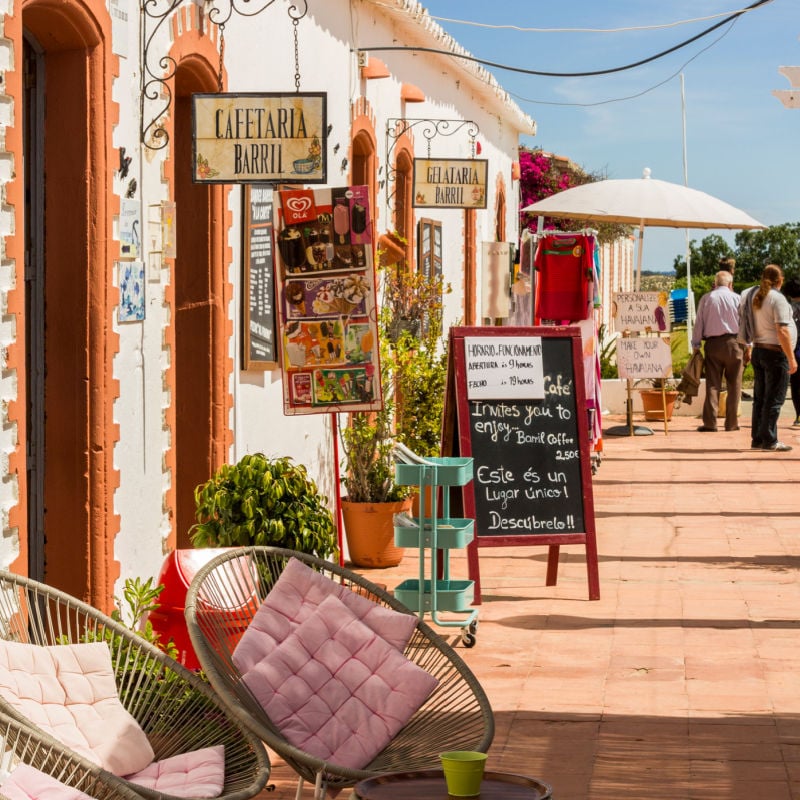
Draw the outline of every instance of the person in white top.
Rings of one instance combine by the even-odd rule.
[[[780,291],[784,279],[782,270],[778,265],[770,264],[764,268],[759,285],[746,290],[742,295],[741,309],[744,315],[752,308],[753,323],[752,330],[752,352],[750,356],[754,372],[754,383],[751,428],[751,448],[779,452],[791,451],[791,447],[779,441],[777,435],[777,424],[781,409],[785,401],[789,382],[789,376],[797,371],[798,366],[795,354],[797,335],[790,304]],[[748,327],[742,324],[741,329]]]

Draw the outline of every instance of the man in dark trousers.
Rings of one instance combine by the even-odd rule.
[[[717,430],[717,418],[719,406],[719,397],[724,377],[727,391],[725,430],[729,431],[738,430],[738,412],[741,394],[743,367],[743,347],[736,341],[739,328],[738,310],[741,297],[732,290],[733,276],[728,270],[721,269],[715,276],[715,288],[703,296],[699,302],[692,337],[692,347],[697,352],[704,341],[704,360],[706,392],[702,415],[703,423],[697,430],[703,432],[713,432]]]

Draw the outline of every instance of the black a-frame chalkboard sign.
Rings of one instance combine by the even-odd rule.
[[[481,601],[478,549],[482,547],[549,546],[546,585],[556,585],[560,544],[585,544],[589,595],[592,601],[600,597],[581,337],[577,327],[455,327],[450,330],[448,376],[443,429],[443,455],[472,456],[474,480],[463,489],[463,516],[475,519],[475,538],[468,548],[469,578],[475,582],[475,603]]]

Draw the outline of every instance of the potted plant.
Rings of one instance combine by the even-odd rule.
[[[345,462],[342,481],[346,494],[342,501],[342,512],[350,560],[355,566],[384,568],[399,565],[403,555],[402,549],[394,545],[394,514],[410,510],[409,488],[396,485],[394,478],[393,438],[394,405],[391,367],[388,360],[382,359],[382,380],[383,408],[375,412],[357,412],[349,414],[348,423],[340,427]],[[387,349],[386,338],[381,336],[380,346],[382,355]]]
[[[257,545],[276,546],[314,555],[324,559],[338,554],[336,530],[332,514],[327,505],[327,498],[321,494],[304,466],[294,463],[289,457],[269,458],[260,453],[245,455],[237,464],[221,466],[212,478],[195,489],[196,516],[198,521],[189,532],[195,547],[219,547]]]
[[[666,420],[670,421],[681,394],[677,390],[677,381],[673,378],[640,379],[634,384],[637,388],[640,384],[644,387],[639,389],[645,419],[649,421],[664,421],[666,408]]]
[[[443,290],[441,278],[408,272],[405,267],[393,264],[382,270],[382,299],[379,328],[383,407],[379,412],[350,414],[348,423],[341,427],[342,448],[345,456],[342,481],[347,495],[342,504],[350,560],[358,566],[394,566],[401,562],[403,550],[394,546],[393,514],[410,510],[412,489],[395,485],[392,448],[398,440],[422,456],[439,454],[447,363],[446,353],[442,343],[441,299]],[[366,520],[368,526],[363,538],[356,517]]]

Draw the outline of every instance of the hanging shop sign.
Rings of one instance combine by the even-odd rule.
[[[487,205],[487,187],[488,161],[484,159],[451,159],[447,160],[427,159],[414,159],[413,206],[419,208],[468,208],[485,209]]]
[[[278,321],[284,396],[284,413],[289,415],[380,410],[382,406],[378,345],[376,290],[369,191],[368,186],[347,186],[338,188],[283,190],[279,192],[276,287],[278,291]]]
[[[193,182],[198,183],[325,183],[327,179],[327,125],[325,93],[216,93],[193,95]]]

